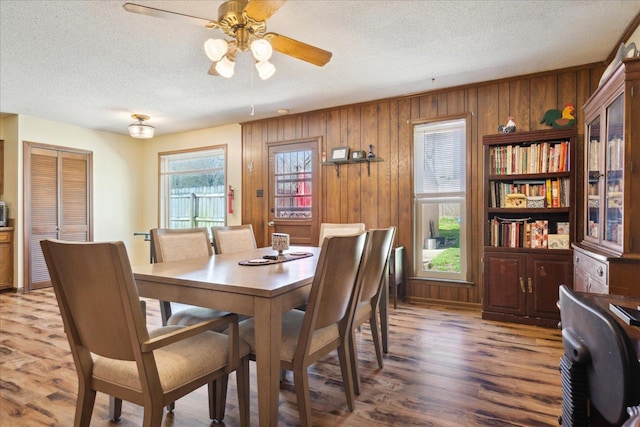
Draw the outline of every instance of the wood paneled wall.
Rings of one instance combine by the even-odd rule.
[[[460,303],[480,304],[482,296],[482,199],[483,176],[482,165],[482,135],[497,133],[497,125],[505,123],[508,116],[512,115],[519,131],[542,129],[547,127],[539,123],[545,111],[572,103],[576,106],[579,140],[577,165],[582,165],[582,137],[584,125],[581,108],[598,84],[605,67],[599,63],[584,66],[400,97],[251,122],[242,123],[243,159],[243,189],[242,212],[243,222],[253,224],[259,246],[268,244],[267,201],[257,196],[257,191],[267,185],[267,143],[321,136],[322,150],[329,155],[333,147],[347,146],[352,150],[368,150],[373,143],[375,154],[385,161],[370,164],[370,177],[365,164],[341,165],[339,178],[333,166],[321,167],[321,222],[364,222],[368,228],[397,226],[396,244],[406,247],[405,272],[408,276],[407,296],[417,300],[441,300]],[[469,207],[470,211],[472,282],[464,284],[432,281],[411,277],[413,253],[413,218],[412,173],[413,121],[458,115],[472,113],[471,127],[472,149],[468,158],[471,180]],[[582,175],[578,169],[576,182],[581,183]],[[580,191],[578,206],[582,206]]]

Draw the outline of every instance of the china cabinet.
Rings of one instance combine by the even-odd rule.
[[[640,270],[640,200],[638,196],[640,187],[640,96],[640,57],[622,61],[607,80],[597,89],[584,106],[585,130],[583,226],[580,242],[574,245],[574,264],[575,288],[580,291],[640,296],[640,285],[636,283]]]
[[[570,246],[575,240],[575,209],[574,164],[577,133],[575,128],[569,128],[490,135],[484,136],[484,206],[483,285],[484,289],[482,317],[486,319],[519,322],[555,327],[559,319],[559,312],[556,305],[559,285],[572,286],[572,262]]]

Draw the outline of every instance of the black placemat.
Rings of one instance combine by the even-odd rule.
[[[239,265],[252,266],[268,265],[282,263],[295,260],[313,256],[313,253],[309,252],[292,252],[290,253],[286,253],[281,257],[275,260],[271,259],[257,258],[239,261]]]

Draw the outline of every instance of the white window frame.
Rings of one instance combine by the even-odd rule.
[[[463,115],[438,118],[433,120],[414,121],[414,140],[413,144],[414,160],[414,216],[415,220],[414,229],[414,273],[416,277],[444,281],[469,282],[471,273],[469,266],[470,248],[469,227],[468,227],[470,216],[468,206],[470,206],[469,195],[471,170],[469,165],[471,124],[470,115]],[[420,167],[419,162],[424,162],[424,159],[417,159],[417,144],[416,135],[425,131],[435,131],[452,127],[459,127],[460,123],[464,125],[465,133],[463,144],[463,151],[465,158],[460,161],[465,169],[463,183],[464,187],[459,190],[428,192],[421,192],[421,185],[417,185],[418,172]],[[423,217],[424,208],[430,204],[460,204],[460,229],[459,233],[460,261],[460,272],[444,272],[432,270],[423,271],[423,250],[425,243],[423,236],[429,236],[428,220]]]
[[[196,173],[201,172],[205,174],[222,171],[224,184],[223,185],[222,194],[224,206],[224,215],[223,224],[211,224],[214,225],[227,225],[228,200],[226,196],[227,180],[227,173],[226,169],[228,156],[226,143],[225,145],[211,146],[196,149],[175,151],[158,153],[159,192],[158,209],[159,227],[164,228],[171,228],[169,209],[170,207],[170,178],[175,175]],[[223,166],[209,169],[185,170],[178,172],[172,172],[167,170],[172,160],[180,160],[190,158],[200,158],[212,155],[219,156],[221,154],[225,160]],[[211,232],[210,231],[210,226],[205,227]]]

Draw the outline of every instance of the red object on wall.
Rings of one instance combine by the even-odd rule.
[[[229,188],[228,193],[228,213],[232,214],[233,212],[233,207],[234,191],[231,185],[229,185],[228,188]]]

